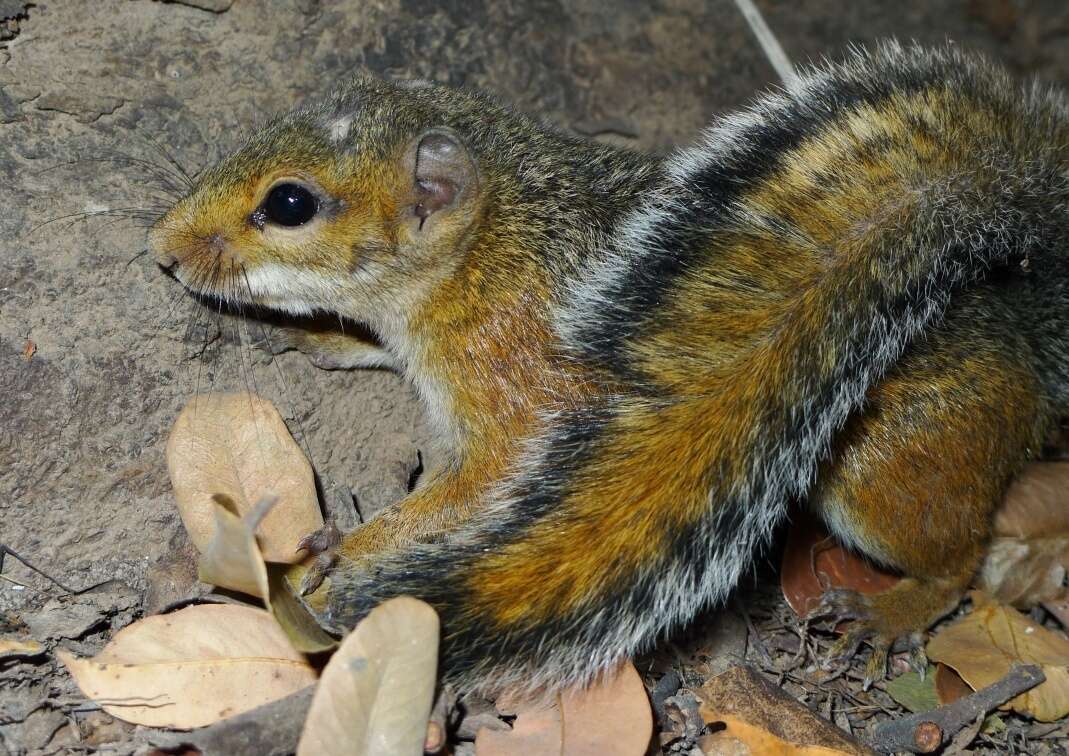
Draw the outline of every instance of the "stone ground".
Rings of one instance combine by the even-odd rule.
[[[352,491],[364,516],[401,494],[420,453],[431,454],[414,395],[396,376],[382,371],[326,372],[313,369],[298,353],[271,357],[247,345],[259,327],[209,316],[184,298],[146,255],[142,219],[168,201],[157,169],[169,155],[192,173],[229,149],[269,114],[325,92],[354,69],[422,77],[485,88],[583,134],[660,151],[685,142],[711,117],[775,82],[775,76],[731,0],[592,0],[573,4],[550,0],[303,0],[55,1],[31,3],[0,0],[0,171],[5,188],[0,233],[0,542],[75,587],[113,579],[109,615],[49,632],[98,649],[101,628],[189,593],[191,550],[174,508],[163,457],[164,440],[179,409],[196,392],[251,388],[274,401],[306,448],[326,488]],[[1062,0],[958,0],[942,2],[773,2],[757,2],[790,56],[797,62],[837,54],[848,44],[889,36],[935,43],[947,39],[987,52],[1017,71],[1069,86],[1069,5]],[[47,663],[13,689],[0,687],[0,754],[66,747],[59,735],[67,715],[41,701],[76,694],[65,679],[52,679]],[[0,579],[0,609],[7,622],[44,615],[58,594],[48,583],[8,556]],[[86,213],[130,207],[135,218]]]

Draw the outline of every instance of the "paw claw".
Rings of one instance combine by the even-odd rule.
[[[342,535],[332,519],[328,519],[321,528],[305,536],[298,541],[297,550],[305,550],[314,556],[330,552],[340,544]]]
[[[924,647],[924,641],[923,636],[919,633],[912,633],[909,638],[908,661],[909,667],[919,675],[923,681],[927,671],[928,661]]]
[[[827,655],[828,662],[832,665],[848,664],[857,654],[862,643],[871,637],[875,632],[863,624],[855,623],[850,625],[835,643],[830,648]]]
[[[846,589],[835,589],[825,593],[819,607],[809,616],[828,619],[835,623],[843,621],[848,622],[842,634],[833,644],[827,654],[826,670],[838,666],[847,666],[859,653],[862,643],[866,643],[872,647],[872,653],[864,665],[863,687],[866,691],[876,682],[883,680],[887,675],[888,659],[895,640],[895,633],[889,632],[880,612],[870,596]],[[915,633],[909,637],[911,642],[910,650],[914,651],[921,644],[921,634]]]
[[[301,538],[297,545],[297,551],[304,550],[315,556],[301,580],[299,588],[300,595],[305,596],[315,591],[321,584],[335,562],[335,550],[342,540],[342,535],[332,519],[328,519],[321,528]]]
[[[864,617],[868,611],[864,598],[861,594],[845,589],[833,589],[824,593],[818,606],[806,616],[807,620],[831,618],[837,621],[850,620],[856,620]]]
[[[862,686],[865,691],[869,690],[874,682],[883,680],[886,676],[889,652],[893,641],[882,636],[878,636],[871,641],[873,650],[865,668],[865,673]]]

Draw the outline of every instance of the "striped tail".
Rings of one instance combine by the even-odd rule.
[[[463,687],[491,689],[517,685],[532,688],[583,682],[725,598],[779,521],[789,498],[805,495],[836,432],[910,342],[942,317],[956,292],[982,278],[992,269],[1051,247],[1048,230],[1066,225],[1066,146],[1063,102],[1014,89],[1001,76],[951,52],[929,54],[889,47],[840,67],[813,71],[788,94],[772,96],[709,131],[703,145],[677,157],[666,184],[641,209],[577,294],[561,329],[599,369],[611,369],[627,391],[552,418],[484,513],[440,544],[415,545],[380,559],[371,571],[332,574],[331,621],[348,627],[384,598],[409,594],[430,602],[443,618],[443,677]],[[784,256],[804,255],[812,264],[791,290],[777,292],[771,314],[727,365],[696,369],[699,352],[672,375],[695,375],[673,383],[657,377],[671,354],[648,346],[671,301],[715,301],[744,247],[752,249],[755,237]],[[954,143],[967,136],[950,132],[929,165],[905,167],[898,180],[842,177],[837,189],[845,196],[874,195],[878,201],[822,242],[810,216],[791,213],[801,200],[792,154],[839,134],[870,134],[873,117],[889,118],[877,157],[895,168],[899,147],[915,149],[918,131],[926,133],[963,107],[977,108],[979,121],[1029,123],[1036,133],[1022,135],[1013,127],[987,135],[984,145]],[[911,97],[937,110],[926,123],[891,117]],[[760,256],[752,269],[736,270],[733,286],[764,280]],[[813,103],[838,103],[838,109],[814,110]],[[876,149],[862,139],[850,148],[860,151]],[[983,160],[970,160],[969,150],[983,148]]]

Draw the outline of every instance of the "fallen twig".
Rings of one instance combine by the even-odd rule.
[[[881,724],[875,729],[872,741],[876,750],[886,753],[904,751],[915,753],[931,753],[950,741],[956,733],[983,715],[1014,697],[1044,682],[1046,678],[1040,667],[1035,665],[1017,667],[997,682],[957,701],[937,708]]]
[[[80,589],[76,589],[66,585],[32,563],[5,544],[0,543],[0,573],[2,573],[4,557],[8,554],[17,560],[27,568],[41,576],[68,594],[76,596],[84,594],[112,582],[112,579],[103,580]],[[22,583],[6,576],[0,575],[4,579],[17,585],[25,587]]]
[[[69,594],[76,594],[84,591],[80,591],[70,588],[46,572],[37,567],[9,547],[4,544],[0,543],[0,570],[2,570],[4,557],[10,555],[32,571],[40,575],[64,591]]]
[[[447,685],[438,692],[430,714],[424,746],[424,754],[436,754],[443,750],[447,743],[449,724],[449,720],[456,708],[457,696],[452,687]]]

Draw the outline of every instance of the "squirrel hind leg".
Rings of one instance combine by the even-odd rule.
[[[811,617],[829,617],[850,623],[828,652],[826,662],[830,666],[847,664],[858,652],[862,643],[867,642],[873,647],[865,667],[863,687],[867,689],[886,676],[888,655],[893,652],[908,651],[910,667],[922,674],[928,665],[924,650],[924,632],[930,624],[954,609],[960,601],[972,576],[971,569],[947,578],[904,578],[892,588],[870,596],[848,589],[834,589],[827,592]]]
[[[992,518],[1008,483],[1032,451],[1039,448],[1048,417],[1039,386],[1023,355],[1002,341],[965,327],[944,329],[906,354],[893,372],[870,390],[865,409],[851,419],[835,444],[832,459],[822,467],[810,502],[841,541],[880,563],[900,571],[904,578],[891,590],[867,596],[841,590],[828,592],[819,613],[853,621],[830,655],[839,663],[849,659],[865,640],[875,649],[866,670],[866,682],[885,677],[887,654],[904,639],[916,666],[925,664],[921,645],[924,631],[959,603],[982,559],[989,538]]]

